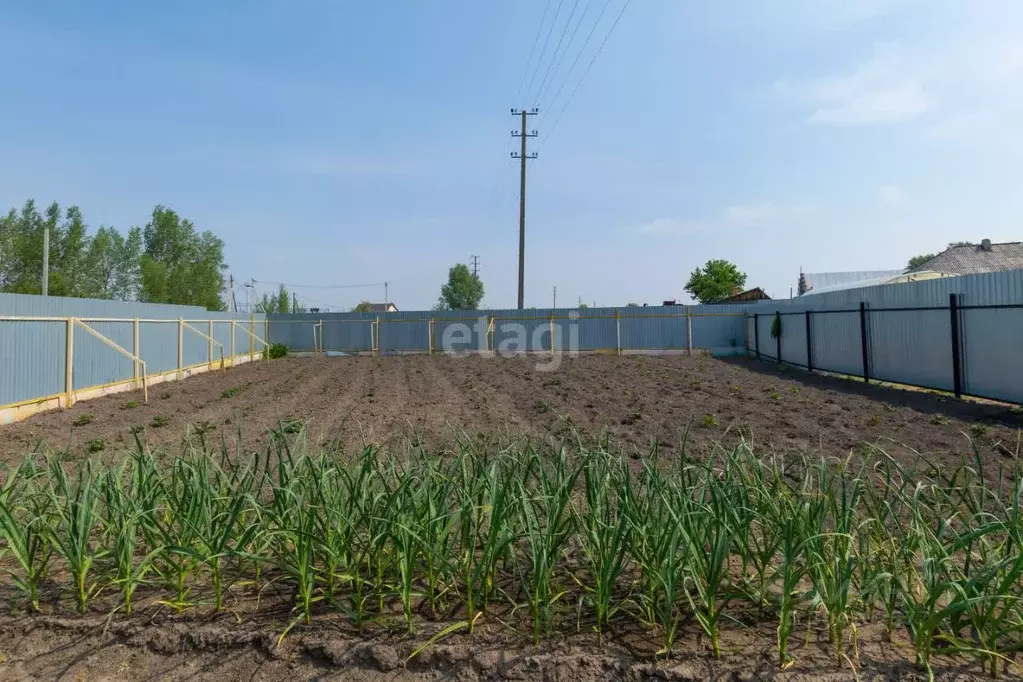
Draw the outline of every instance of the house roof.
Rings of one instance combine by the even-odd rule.
[[[395,312],[399,309],[392,303],[370,303],[369,305],[368,312]]]
[[[985,240],[982,244],[951,247],[907,272],[934,271],[957,275],[988,273],[1006,270],[1023,269],[1023,242],[992,243]]]
[[[756,287],[751,289],[737,293],[718,302],[720,303],[741,302],[763,300],[771,300],[771,297],[766,294],[763,289],[759,287]]]
[[[882,283],[893,277],[903,274],[903,270],[886,270],[884,271],[863,271],[816,273],[801,273],[800,286],[801,294],[811,293],[819,293],[864,287]]]

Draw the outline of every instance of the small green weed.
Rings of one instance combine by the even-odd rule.
[[[542,414],[550,412],[551,406],[547,401],[543,400],[537,400],[533,406],[535,411]]]
[[[867,420],[867,425],[872,426],[878,426],[880,423],[880,417],[875,414],[870,416]]]
[[[237,396],[242,390],[240,386],[236,386],[227,389],[222,392],[222,397],[227,398],[231,398]]]
[[[150,426],[154,428],[160,428],[166,426],[170,422],[169,418],[163,415],[155,415],[150,422]]]
[[[105,443],[104,439],[92,439],[87,442],[86,446],[89,453],[96,453],[104,450],[105,447]]]
[[[768,395],[768,397],[776,401],[781,399],[781,394],[777,391],[771,391]]]
[[[715,415],[711,414],[707,414],[702,417],[701,424],[704,428],[719,428],[719,423]]]
[[[283,433],[291,435],[299,433],[305,425],[305,421],[298,419],[289,419],[282,422],[281,429]]]
[[[932,424],[939,425],[946,425],[949,423],[949,419],[945,416],[941,414],[933,414],[930,420]]]
[[[136,409],[138,406],[138,401],[132,400],[125,403],[122,407],[122,409],[127,410]]]
[[[94,421],[94,416],[89,413],[83,413],[74,419],[71,426],[79,427],[87,425]]]
[[[974,424],[970,427],[970,431],[973,436],[977,438],[981,438],[987,435],[988,431],[988,427],[983,424]]]
[[[172,394],[169,392],[164,392],[159,396],[161,400],[166,400],[171,398]]]
[[[284,343],[274,343],[264,349],[263,354],[264,358],[275,359],[279,359],[287,356],[289,349]]]

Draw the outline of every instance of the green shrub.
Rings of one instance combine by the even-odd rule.
[[[150,425],[154,428],[159,428],[165,426],[170,422],[169,418],[163,415],[156,415],[151,419]]]
[[[263,355],[264,359],[279,359],[287,356],[289,349],[284,343],[273,343],[263,350]]]
[[[136,400],[132,400],[125,403],[122,408],[126,410],[135,409],[139,406]]]
[[[84,426],[89,424],[94,421],[94,416],[89,413],[83,413],[74,419],[72,423],[73,426],[78,427]]]
[[[87,442],[87,451],[90,453],[96,453],[104,450],[105,446],[105,441],[102,439],[92,439]]]
[[[780,338],[782,331],[781,319],[780,315],[776,315],[771,325],[771,338]]]

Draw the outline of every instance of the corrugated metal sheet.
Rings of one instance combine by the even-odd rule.
[[[711,306],[625,307],[621,308],[454,311],[409,311],[390,313],[336,313],[269,316],[270,341],[284,343],[294,350],[307,351],[313,348],[313,328],[320,321],[323,325],[323,348],[327,351],[372,351],[374,337],[381,351],[428,351],[431,341],[429,320],[433,320],[433,345],[438,350],[488,349],[487,330],[492,319],[495,325],[488,347],[498,350],[550,350],[552,331],[556,347],[563,350],[573,347],[583,351],[621,349],[680,350],[688,347],[687,312],[691,313],[693,347],[697,349],[742,347],[745,337],[742,305]]]
[[[142,319],[164,319],[170,322],[139,322],[139,353],[151,374],[175,370],[178,362],[178,319],[194,320],[190,323],[206,334],[210,328],[207,320],[214,320],[214,335],[230,353],[231,319],[238,319],[247,327],[254,318],[257,335],[265,335],[265,317],[213,312],[197,307],[9,294],[0,294],[0,317],[74,317],[87,320],[90,327],[131,353],[134,345],[134,325],[130,322],[111,322],[95,318]],[[0,320],[0,407],[63,393],[65,389],[66,321],[16,320]],[[133,375],[133,362],[81,328],[77,326],[74,333],[73,389],[79,390],[131,379]],[[185,366],[205,363],[209,357],[209,343],[205,338],[186,328],[183,335],[183,358]],[[249,335],[238,329],[234,335],[238,354],[249,352],[250,347]],[[257,344],[253,344],[255,352],[262,350]]]
[[[1017,403],[1023,403],[1023,309],[1001,309],[963,310],[961,316],[964,391],[970,394],[994,397]]]
[[[65,392],[65,375],[66,326],[65,322],[38,322],[0,321],[0,405],[8,405]]]

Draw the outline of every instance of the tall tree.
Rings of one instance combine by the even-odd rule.
[[[711,259],[701,268],[696,268],[692,273],[684,289],[702,304],[718,302],[740,291],[745,284],[747,276],[729,261],[721,259]]]
[[[197,305],[213,310],[225,310],[222,294],[225,268],[223,241],[207,230],[199,235],[190,221],[181,219],[175,211],[162,206],[156,206],[142,234],[143,239],[141,299],[150,302]]]
[[[477,309],[484,296],[484,286],[480,278],[476,275],[464,264],[457,264],[449,269],[448,282],[441,287],[441,294],[436,308],[443,310],[470,310]]]
[[[362,301],[353,308],[351,312],[356,313],[363,313],[371,311],[371,303],[368,301]]]

